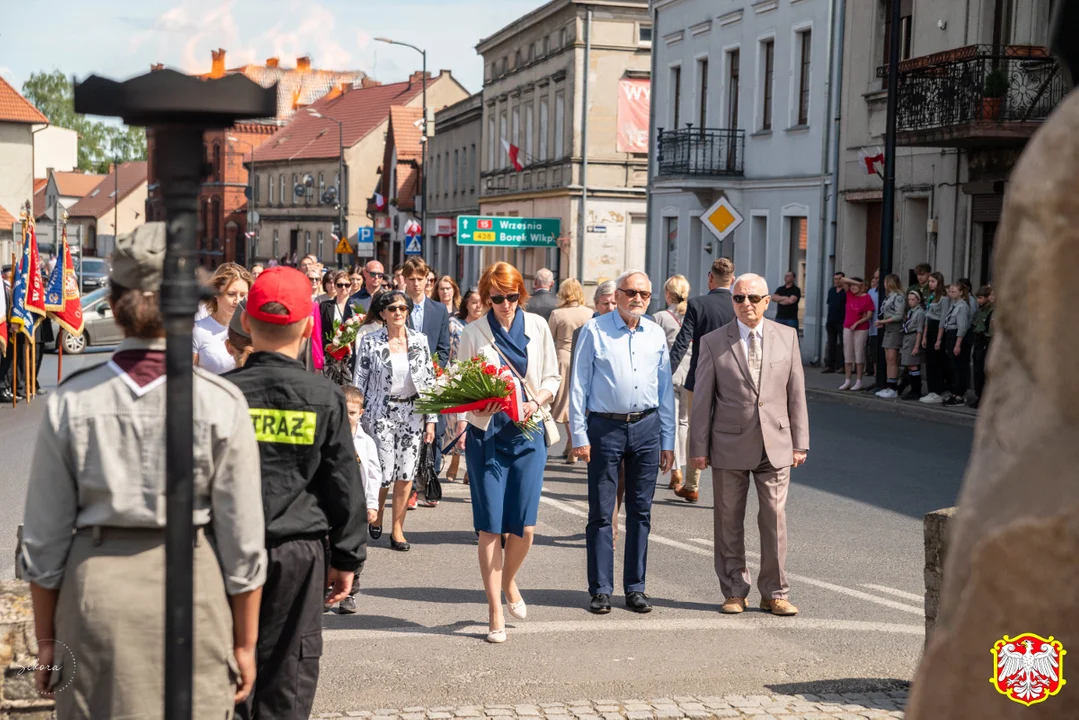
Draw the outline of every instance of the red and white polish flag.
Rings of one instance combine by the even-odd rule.
[[[502,143],[516,172],[522,171],[524,167],[520,159],[521,151],[519,147],[510,143],[507,139],[503,139]]]

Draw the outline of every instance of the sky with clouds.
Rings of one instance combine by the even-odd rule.
[[[477,43],[547,0],[111,0],[91,4],[81,0],[51,0],[46,13],[39,2],[4,2],[4,22],[0,32],[0,74],[18,88],[35,71],[58,69],[80,79],[92,73],[120,79],[143,73],[155,62],[189,73],[209,71],[212,49],[225,48],[229,68],[280,56],[282,66],[293,66],[296,56],[311,55],[314,67],[337,70],[358,69],[384,82],[400,81],[420,67],[421,57],[412,50],[375,42],[372,38],[386,36],[428,49],[428,70],[449,69],[471,93],[481,90],[482,61],[474,50]]]

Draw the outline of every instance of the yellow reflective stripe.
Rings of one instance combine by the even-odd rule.
[[[261,442],[297,445],[314,445],[317,417],[316,412],[251,408],[249,410],[257,440]]]

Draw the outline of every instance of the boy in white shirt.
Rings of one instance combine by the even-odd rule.
[[[367,502],[367,517],[369,525],[377,520],[378,497],[382,478],[382,472],[375,442],[362,428],[360,420],[364,412],[364,395],[357,387],[350,385],[343,385],[342,390],[345,395],[349,421]],[[339,603],[339,614],[353,614],[357,612],[356,596],[359,589],[359,579],[357,575],[354,579],[351,594]]]

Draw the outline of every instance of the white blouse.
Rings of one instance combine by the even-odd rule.
[[[228,327],[220,324],[212,316],[208,316],[195,323],[192,331],[193,353],[198,356],[198,364],[200,368],[215,374],[221,374],[236,368],[235,360],[224,345],[228,335]]]
[[[392,379],[390,393],[392,398],[409,398],[417,393],[416,387],[412,378],[407,352],[390,353],[390,363],[392,370]]]

